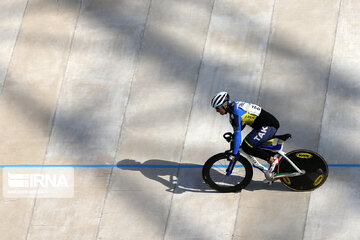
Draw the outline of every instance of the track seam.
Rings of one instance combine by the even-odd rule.
[[[242,196],[241,192],[243,191],[241,191],[240,190],[239,195],[237,203],[237,208],[236,212],[235,219],[233,226],[232,239],[236,238],[234,237],[236,236],[234,236],[237,223],[238,217],[240,210],[240,205]],[[237,193],[233,194],[236,195],[236,194]]]
[[[320,128],[318,140],[318,144],[316,148],[317,153],[319,151],[321,136],[324,118],[328,91],[330,83],[331,72],[334,59],[335,48],[336,44],[336,40],[338,32],[338,28],[340,16],[341,14],[342,0],[339,0],[339,4],[338,11],[337,21],[334,33],[334,42],[333,42],[331,58],[330,63],[327,80],[328,80],[327,83],[324,101],[323,104],[323,109],[320,124]],[[303,239],[305,239],[306,228],[308,220],[308,217],[310,209],[311,198],[312,192],[310,192],[308,206],[304,223],[302,240]]]
[[[213,14],[213,12],[216,0],[213,0],[213,2],[211,8],[210,15],[207,28],[206,37],[204,42],[204,46],[202,52],[201,60],[199,66],[198,65],[197,77],[195,83],[195,87],[194,92],[192,98],[191,104],[188,117],[187,124],[184,135],[184,139],[182,148],[181,153],[179,157],[178,166],[181,164],[185,148],[185,145],[191,117],[195,98],[197,90],[199,80],[200,76],[200,72],[204,63],[204,57],[206,46],[208,41],[209,33],[210,26]],[[163,235],[163,240],[165,240],[165,237],[168,229],[169,223],[169,221],[171,214],[172,205],[175,193],[177,186],[177,184],[176,184],[173,191],[170,202],[169,211],[166,221],[166,223]],[[177,169],[176,178],[178,179],[179,174],[180,172],[180,168]]]
[[[8,66],[7,67],[6,72],[4,77],[4,81],[1,87],[0,92],[0,96],[1,96],[5,88],[6,82],[7,79],[10,66],[13,59],[14,54],[17,43],[19,39],[20,34],[23,24],[26,13],[28,8],[29,2],[29,0],[27,0],[26,5],[24,9],[22,18],[21,23],[19,27],[19,31],[18,31],[11,55]],[[26,240],[29,233],[30,228],[33,216],[34,208],[36,202],[36,198],[35,197],[31,212],[30,218],[27,229],[25,237]]]
[[[331,74],[334,58],[335,49],[336,45],[336,38],[338,34],[338,28],[341,11],[342,4],[342,0],[340,0],[339,3],[339,8],[336,26],[335,28],[335,32],[334,41],[332,48],[332,52],[329,69],[327,79],[328,80],[327,83],[324,101],[323,104],[323,109],[320,124],[320,129],[319,133],[318,142],[317,151],[319,150],[321,134],[322,132],[323,123],[324,119],[325,111],[326,104],[328,93],[330,82]]]
[[[272,29],[274,18],[275,9],[277,1],[275,0],[274,0],[270,24],[270,28],[266,45],[265,55],[262,68],[262,72],[260,80],[258,93],[256,103],[259,104],[260,98],[263,82],[265,70],[266,63],[270,46],[269,47],[271,38],[273,32]]]
[[[6,71],[4,77],[4,81],[1,86],[0,89],[0,96],[1,96],[4,90],[6,82],[8,75],[9,70],[14,54],[20,34],[23,24],[23,23],[27,9],[28,9],[29,1],[30,0],[27,0],[26,5],[23,12],[21,23],[19,27],[19,28],[12,51]]]
[[[113,166],[116,161],[118,152],[119,150],[119,146],[122,135],[123,128],[125,124],[126,116],[126,114],[128,107],[130,101],[133,84],[137,71],[138,65],[140,61],[142,54],[145,33],[148,23],[149,16],[151,10],[152,0],[149,0],[149,4],[146,18],[144,23],[142,32],[140,36],[140,46],[134,62],[134,69],[129,88],[129,93],[127,98],[122,121],[121,125],[119,129],[119,135],[117,141],[115,152],[113,160]],[[112,167],[109,175],[106,187],[106,191],[102,207],[96,234],[96,239],[99,239],[100,228],[102,221],[105,207],[109,193],[111,181],[112,176],[114,167]]]
[[[66,76],[68,69],[70,56],[72,51],[74,39],[77,28],[83,1],[84,0],[81,0],[80,3],[79,7],[75,24],[74,30],[72,35],[67,57],[65,70],[58,90],[57,96],[57,100],[50,127],[49,139],[46,148],[42,164],[43,165],[45,164],[49,146],[51,141],[54,128],[55,120],[57,113],[58,108],[61,94],[62,93],[64,80]],[[36,204],[37,200],[37,197],[35,197],[34,203],[32,207],[32,211],[29,224],[28,227],[26,237],[25,239],[28,239],[35,209]]]

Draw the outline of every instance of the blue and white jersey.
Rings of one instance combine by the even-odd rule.
[[[229,119],[234,131],[233,138],[234,136],[233,149],[233,154],[237,155],[241,144],[241,131],[246,125],[253,126],[254,121],[259,117],[262,110],[261,107],[257,106],[257,105],[245,102],[238,101],[234,101],[229,103]]]

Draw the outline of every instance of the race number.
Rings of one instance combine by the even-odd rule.
[[[254,115],[259,116],[261,112],[261,107],[258,107],[260,106],[254,104],[250,104],[249,114],[250,114]]]
[[[238,102],[237,104],[237,108],[240,108],[252,115],[259,116],[261,111],[261,107],[259,107],[259,106],[255,104],[251,104],[244,102]]]

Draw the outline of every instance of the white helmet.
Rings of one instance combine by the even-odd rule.
[[[220,92],[212,98],[211,102],[211,106],[214,108],[218,108],[220,107],[229,101],[230,96],[229,95],[227,92]]]

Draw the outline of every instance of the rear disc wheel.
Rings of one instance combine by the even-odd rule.
[[[300,170],[305,170],[305,174],[300,176],[293,177],[289,177],[281,178],[281,182],[287,187],[295,191],[311,191],[321,186],[326,180],[328,176],[328,166],[326,162],[322,156],[315,152],[308,150],[303,149],[299,149],[290,152],[285,155],[298,166]],[[281,158],[278,167],[278,173],[291,173],[296,172],[295,170],[285,158]]]

